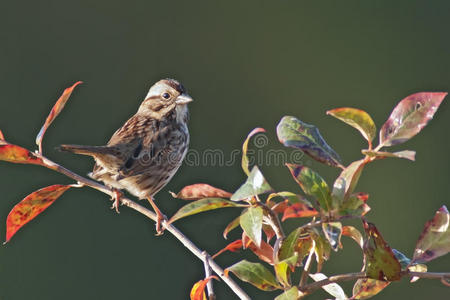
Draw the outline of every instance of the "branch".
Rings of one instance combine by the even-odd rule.
[[[332,276],[326,279],[309,284],[304,287],[300,290],[306,294],[310,294],[316,290],[320,288],[329,284],[338,282],[355,280],[357,279],[368,278],[364,272],[360,272],[356,273],[351,273],[343,274]],[[446,285],[449,283],[446,281],[450,279],[450,273],[423,272],[414,272],[406,271],[401,275],[411,277],[418,277],[424,279],[439,279],[442,283]]]
[[[204,260],[205,278],[209,278],[211,275],[210,259],[211,259],[210,255],[205,251],[203,251]],[[213,281],[212,279],[207,282],[207,284],[208,300],[215,300],[216,298],[213,288]]]
[[[231,289],[240,299],[250,300],[250,297],[229,277],[225,276],[224,270],[211,259],[209,255],[205,256],[205,252],[201,250],[180,231],[176,227],[164,220],[161,225],[175,237],[190,251],[201,260],[204,264],[208,264],[211,268]],[[106,186],[94,181],[81,176],[71,171],[52,161],[38,153],[34,153],[37,157],[41,158],[48,167],[73,179],[83,185],[88,186],[113,197],[114,197],[114,191]],[[129,199],[121,196],[120,202],[124,205],[135,210],[156,222],[157,218],[156,214],[148,209]]]

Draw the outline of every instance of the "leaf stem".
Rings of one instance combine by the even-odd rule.
[[[213,260],[209,257],[209,254],[207,259],[205,255],[206,252],[201,250],[180,231],[176,227],[164,220],[162,223],[162,227],[172,234],[176,238],[190,251],[205,264],[208,264],[211,268],[231,289],[240,299],[250,300],[250,297],[242,290],[240,286],[229,277],[224,274],[224,270]],[[47,167],[77,181],[79,184],[88,186],[113,197],[114,195],[114,191],[106,186],[97,182],[81,176],[54,162],[38,153],[34,154],[43,160]],[[157,222],[157,217],[155,213],[133,201],[125,197],[121,197],[120,200],[121,204],[133,209],[156,222]]]

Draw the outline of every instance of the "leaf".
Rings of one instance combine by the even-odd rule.
[[[313,208],[302,203],[296,203],[289,206],[285,209],[282,217],[282,221],[285,221],[286,219],[293,218],[310,217],[318,215],[318,211]]]
[[[433,117],[439,106],[447,94],[448,93],[436,92],[423,92],[413,94],[403,99],[399,103],[394,109],[388,119],[382,127],[380,131],[380,145],[385,146],[390,146],[400,144],[410,139],[422,130]]]
[[[1,130],[0,131],[0,140],[3,140],[4,142],[5,138]]]
[[[225,269],[226,274],[230,271],[236,275],[239,279],[243,281],[248,282],[258,288],[265,291],[270,291],[282,288],[277,282],[273,274],[268,270],[260,263],[253,263],[243,260]]]
[[[408,271],[413,272],[427,272],[427,266],[424,264],[414,264],[409,266],[408,267]],[[420,279],[420,277],[414,276],[412,276],[410,281],[411,283],[415,282]]]
[[[342,235],[344,235],[350,237],[363,249],[364,244],[364,240],[362,235],[359,230],[352,226],[343,226],[342,229]]]
[[[192,215],[203,212],[216,209],[228,207],[243,207],[243,206],[234,202],[225,199],[217,198],[206,198],[200,200],[194,201],[187,204],[182,207],[170,218],[169,223],[172,223],[179,219]]]
[[[261,246],[262,229],[263,211],[262,207],[250,207],[240,216],[240,224],[243,230],[250,239],[259,247]]]
[[[290,279],[290,272],[297,263],[298,259],[298,255],[294,253],[294,255],[290,257],[275,264],[274,267],[276,277],[281,284],[286,287],[290,287],[291,284]]]
[[[367,198],[368,200],[368,195],[364,193],[356,193],[358,194],[353,194],[341,204],[339,208],[338,213],[340,216],[364,216],[369,210],[370,212],[370,207],[366,204]]]
[[[249,160],[247,154],[248,148],[248,144],[251,137],[258,133],[266,132],[264,128],[255,128],[249,133],[246,139],[243,144],[242,149],[243,153],[242,156],[242,160],[241,164],[242,168],[246,174],[248,177],[250,173],[249,168]]]
[[[345,108],[340,108],[334,109],[327,111],[327,114],[332,116],[340,120],[357,129],[362,135],[370,144],[374,138],[376,134],[376,127],[374,122],[368,113],[362,110],[348,107],[343,107]]]
[[[275,298],[274,300],[296,300],[301,298],[304,294],[298,290],[299,289],[295,286],[287,290]]]
[[[365,267],[365,271],[368,277],[374,279],[392,281],[399,280],[401,277],[401,266],[399,262],[396,258],[392,250],[383,238],[377,229],[374,224],[363,221],[364,228],[368,237],[364,245]]]
[[[311,231],[310,235],[311,237],[314,241],[314,250],[316,258],[317,266],[317,273],[318,271],[319,273],[322,268],[324,262],[330,257],[331,247],[328,241],[317,232],[315,231]]]
[[[263,241],[261,241],[261,243],[260,247],[258,247],[252,242],[247,246],[253,253],[257,255],[259,259],[271,265],[275,264],[274,263],[274,254],[273,247],[267,243]]]
[[[73,185],[61,185],[58,184],[50,186],[37,190],[26,197],[16,205],[13,208],[8,215],[6,223],[6,244],[14,236],[17,231],[45,210],[68,189],[75,186]]]
[[[411,260],[405,255],[401,252],[393,248],[392,247],[392,251],[396,259],[397,259],[401,266],[402,270],[404,270],[408,267],[411,262]]]
[[[433,218],[426,223],[416,245],[413,257],[413,263],[424,263],[432,260],[449,252],[450,252],[450,215],[445,205],[438,210]]]
[[[390,157],[395,158],[400,158],[407,159],[413,161],[415,161],[415,157],[416,153],[415,151],[407,150],[395,152],[391,152],[375,151],[361,150],[362,154],[377,158],[378,159],[382,159]]]
[[[10,144],[0,144],[0,160],[15,163],[28,164],[32,164],[46,166],[43,161],[39,158],[33,153],[26,149],[16,145]]]
[[[323,289],[338,300],[347,300],[348,298],[342,288],[336,283],[330,283],[330,284],[322,286]],[[317,273],[313,274],[309,274],[309,275],[315,282],[327,279],[328,277],[322,273]]]
[[[254,166],[245,183],[231,196],[230,200],[237,201],[247,199],[257,195],[266,193],[272,191],[272,189],[262,174],[257,166]]]
[[[353,294],[352,299],[368,299],[374,296],[380,292],[391,283],[388,281],[383,281],[369,278],[365,278],[363,279],[358,279],[355,284],[353,288]]]
[[[341,248],[341,243],[340,241],[342,233],[342,224],[339,222],[329,222],[325,223],[322,223],[322,229],[326,238],[330,244],[332,250],[337,251],[340,246]]]
[[[349,166],[344,169],[336,180],[334,184],[332,194],[334,201],[335,206],[338,206],[344,202],[354,190],[364,167],[367,162],[364,159],[352,162]]]
[[[278,259],[281,261],[293,256],[297,250],[298,240],[303,230],[302,228],[298,228],[294,230],[293,230],[282,242],[278,252]]]
[[[322,209],[326,211],[329,211],[331,207],[331,197],[329,188],[327,184],[323,178],[319,174],[315,172],[311,169],[307,167],[294,164],[286,164],[295,180],[301,187],[305,194],[315,197],[319,204]]]
[[[78,81],[70,87],[65,89],[63,93],[54,105],[41,129],[36,138],[36,144],[38,145],[39,149],[39,153],[42,153],[42,140],[47,129],[53,121],[59,114],[63,109],[71,94],[76,86],[82,83],[81,81]]]
[[[185,200],[198,200],[204,198],[230,198],[232,194],[221,189],[212,186],[208,184],[201,183],[195,184],[184,187],[178,194],[171,192],[172,197]]]
[[[223,233],[223,237],[226,239],[229,232],[239,226],[240,222],[240,216],[237,217],[227,225]]]
[[[190,295],[190,299],[193,300],[207,300],[207,298],[205,294],[205,289],[208,282],[214,278],[214,279],[219,280],[218,277],[214,276],[210,276],[202,280],[201,280],[194,284],[191,290]]]
[[[214,259],[221,254],[227,251],[236,252],[242,248],[243,246],[242,240],[240,239],[238,239],[228,244],[227,246],[220,250],[215,254],[211,257]]]
[[[316,126],[304,123],[295,117],[290,116],[286,116],[282,118],[277,126],[277,135],[279,140],[284,146],[296,148],[300,149],[312,158],[318,161],[334,167],[341,167],[342,164],[339,156],[325,141]]]

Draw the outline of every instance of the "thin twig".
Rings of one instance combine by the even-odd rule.
[[[299,286],[300,290],[305,286],[307,282],[308,276],[309,275],[312,263],[312,256],[314,255],[315,249],[315,243],[313,239],[313,243],[306,261],[305,263],[304,270],[301,275],[300,281],[299,282]]]
[[[212,274],[211,273],[211,268],[209,262],[211,258],[209,254],[205,251],[203,251],[204,261],[205,278],[209,278]],[[213,281],[211,278],[207,283],[207,287],[208,299],[211,300],[215,300],[216,298],[213,288]]]
[[[316,290],[326,285],[339,282],[355,280],[363,278],[368,278],[364,272],[358,272],[356,273],[352,273],[336,275],[330,277],[326,279],[309,284],[303,287],[301,291],[306,294],[310,294]],[[411,272],[407,271],[403,272],[402,276],[417,277],[424,279],[437,279],[441,280],[441,282],[447,279],[450,279],[450,273],[425,272]]]
[[[67,169],[43,156],[38,153],[34,153],[37,157],[41,158],[48,167],[75,180],[80,184],[85,185],[100,191],[113,197],[114,195],[114,191],[106,186],[94,181],[81,176]],[[180,241],[185,247],[201,260],[205,263],[205,252],[201,250],[180,231],[176,227],[164,220],[162,223],[162,227],[164,228]],[[209,258],[207,262],[211,268],[231,289],[240,299],[250,300],[250,298],[232,279],[224,274],[224,270],[210,258]],[[156,222],[157,221],[157,217],[155,213],[133,201],[125,197],[121,197],[120,202],[124,205],[135,210]]]

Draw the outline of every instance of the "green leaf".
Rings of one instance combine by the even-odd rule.
[[[383,238],[377,229],[374,224],[363,221],[364,228],[368,237],[368,238],[364,245],[365,267],[365,271],[368,277],[374,279],[392,281],[401,279],[401,266],[399,262],[396,258],[392,250]]]
[[[332,283],[327,285],[322,286],[323,289],[338,300],[347,300],[348,298],[342,288],[336,283]],[[327,276],[321,273],[317,273],[313,274],[309,274],[309,275],[313,280],[317,282],[318,281],[324,280],[328,278]]]
[[[325,141],[316,126],[304,123],[295,117],[290,116],[286,116],[282,118],[277,126],[277,135],[280,142],[286,146],[300,149],[312,158],[318,161],[334,167],[341,167],[342,164],[339,156]]]
[[[228,233],[239,226],[240,222],[240,216],[237,217],[227,225],[223,233],[223,235],[224,239],[228,239],[227,238]]]
[[[243,281],[248,282],[258,288],[265,291],[270,291],[282,288],[277,282],[273,274],[268,270],[260,263],[253,263],[243,260],[229,267],[226,271],[230,271],[236,275],[239,279]]]
[[[295,300],[300,299],[303,295],[303,293],[299,291],[297,287],[295,286],[287,290],[275,298],[274,300]]]
[[[317,265],[317,271],[315,272],[319,272],[322,268],[324,262],[329,259],[330,255],[331,249],[330,243],[321,235],[314,229],[310,232],[310,237],[314,240],[315,244],[314,249]]]
[[[352,162],[349,166],[344,169],[336,180],[334,184],[332,194],[333,198],[334,206],[338,206],[344,202],[354,190],[364,167],[367,162],[364,159]]]
[[[225,199],[219,198],[205,198],[203,199],[191,202],[182,207],[170,218],[169,223],[172,223],[177,220],[188,216],[203,212],[220,208],[229,207],[246,207],[236,203]]]
[[[242,168],[246,174],[248,177],[250,173],[249,168],[249,160],[247,154],[248,148],[248,144],[251,137],[258,133],[266,132],[265,131],[265,129],[261,128],[255,128],[249,133],[246,139],[243,144],[242,149],[243,153],[242,156],[242,160],[241,164]]]
[[[332,116],[340,120],[357,129],[362,135],[370,144],[374,138],[376,134],[376,127],[374,122],[368,113],[362,110],[348,107],[339,108],[327,111],[327,114]]]
[[[240,224],[243,230],[250,239],[259,247],[261,246],[262,231],[263,209],[260,207],[250,207],[241,215],[240,220]]]
[[[421,92],[409,96],[400,101],[398,105],[394,109],[388,119],[382,127],[380,131],[380,145],[385,146],[390,146],[403,143],[411,138],[421,131],[433,117],[439,106],[447,94],[448,93],[436,92]]]
[[[298,228],[294,230],[283,240],[279,249],[278,255],[278,259],[281,261],[293,256],[295,254],[298,242],[298,240],[303,230],[302,228]]]
[[[413,161],[415,161],[415,156],[416,152],[415,151],[407,150],[395,152],[389,152],[377,151],[361,150],[362,154],[367,155],[371,157],[375,157],[378,159],[382,159],[390,157],[395,158],[400,158],[407,159]]]
[[[272,191],[272,189],[262,174],[257,166],[254,166],[252,170],[245,183],[231,196],[230,200],[237,201],[247,199],[257,195],[266,193]]]
[[[297,263],[298,259],[298,255],[294,253],[294,255],[290,257],[275,264],[274,263],[274,268],[276,276],[279,282],[281,282],[283,286],[288,287],[291,285],[290,278],[290,270],[294,268],[294,267]]]
[[[355,284],[353,288],[353,294],[352,299],[358,299],[362,300],[364,299],[368,299],[374,296],[380,292],[391,283],[388,281],[383,281],[369,278],[365,278],[363,279],[358,279]]]
[[[286,164],[295,180],[301,187],[305,194],[315,197],[319,204],[321,208],[325,211],[329,211],[331,207],[331,197],[329,188],[327,184],[323,178],[317,173],[311,169],[307,167],[294,164]]]
[[[433,218],[426,223],[417,243],[413,257],[413,263],[424,263],[432,260],[449,252],[450,252],[450,215],[445,205],[438,210]]]
[[[369,210],[370,212],[370,208],[366,203],[368,196],[367,194],[361,193],[356,193],[358,194],[353,194],[348,198],[339,206],[338,215],[341,216],[361,216],[365,215]]]
[[[326,238],[330,244],[332,250],[337,251],[341,244],[340,239],[341,239],[342,231],[342,224],[339,222],[329,222],[327,223],[322,223],[322,229]]]

